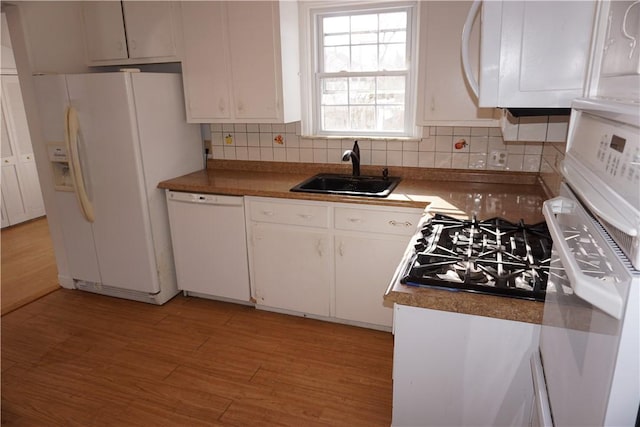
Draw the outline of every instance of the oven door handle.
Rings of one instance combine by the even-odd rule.
[[[553,243],[562,263],[572,288],[576,295],[616,319],[621,319],[624,306],[623,299],[614,283],[609,283],[584,274],[581,269],[564,237],[559,223],[555,214],[569,213],[577,215],[580,208],[575,201],[565,197],[559,197],[543,202],[543,211]]]

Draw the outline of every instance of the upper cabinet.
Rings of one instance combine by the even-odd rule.
[[[104,1],[83,3],[83,26],[85,37],[86,52],[89,65],[110,65],[172,62],[179,61],[176,42],[179,29],[178,7],[174,2],[152,1],[124,1],[120,2]]]
[[[300,119],[300,93],[298,23],[297,3],[290,1],[230,1],[226,2],[185,2],[181,4],[182,34],[182,65],[188,122],[200,123],[233,122],[271,123],[296,121]]]
[[[467,72],[471,86],[479,86],[479,107],[528,108],[569,108],[573,99],[583,96],[588,67],[596,4],[592,1],[484,1],[473,3],[481,6],[481,29],[480,81],[475,84],[472,70]],[[478,9],[470,8],[470,20]]]
[[[499,126],[494,108],[478,108],[475,97],[467,85],[463,74],[460,53],[460,39],[465,21],[472,2],[430,1],[421,3],[420,22],[419,57],[420,57],[417,108],[417,121],[418,125],[481,126]],[[477,67],[480,48],[479,39],[479,29],[475,26],[470,45],[471,61],[477,74]]]

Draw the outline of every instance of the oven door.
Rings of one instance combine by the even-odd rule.
[[[560,197],[545,202],[543,210],[553,241],[553,249],[540,338],[540,354],[550,411],[555,426],[576,425],[604,425],[621,334],[622,320],[632,277],[604,235],[568,187],[563,186]]]

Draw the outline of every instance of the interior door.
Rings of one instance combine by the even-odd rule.
[[[92,226],[103,284],[124,289],[152,293],[160,291],[155,260],[148,206],[146,200],[135,109],[133,101],[131,78],[127,73],[97,73],[72,75],[67,76],[70,103],[77,109],[80,125],[80,152],[85,168],[85,179],[88,184],[88,192],[94,208],[95,220]]]

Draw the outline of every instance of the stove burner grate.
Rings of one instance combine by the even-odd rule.
[[[522,222],[513,223],[499,217],[479,222],[476,218],[469,220],[460,220],[445,215],[437,214],[421,228],[414,246],[415,252],[404,272],[401,283],[414,286],[433,287],[441,287],[453,290],[460,290],[543,301],[549,272],[552,241],[545,222],[529,225]]]

